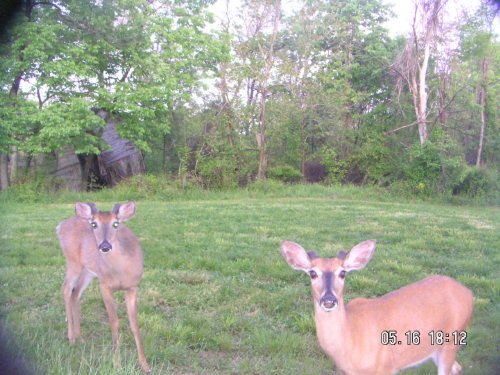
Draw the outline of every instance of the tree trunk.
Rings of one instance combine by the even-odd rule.
[[[261,95],[260,128],[260,132],[257,136],[260,141],[259,146],[259,162],[257,176],[258,179],[265,178],[265,171],[267,162],[265,138],[266,134],[266,109],[267,91],[268,83],[274,62],[274,49],[280,21],[281,1],[279,0],[275,2],[272,10],[274,19],[269,49],[265,50],[259,42],[259,50],[261,56],[265,62],[265,73],[260,81],[261,91]]]
[[[8,155],[6,154],[0,153],[0,190],[4,190],[5,189],[9,186],[8,175]]]
[[[426,75],[428,67],[428,63],[430,56],[430,40],[426,36],[422,65],[418,67],[418,77],[419,81],[418,88],[418,105],[416,111],[420,143],[422,146],[426,142],[429,137],[427,127],[427,97],[428,99],[426,88]]]
[[[167,174],[167,135],[166,133],[163,137],[163,143],[162,162],[162,172],[165,177]]]
[[[10,182],[13,183],[16,181],[18,173],[18,156],[19,156],[17,147],[16,146],[12,146],[12,152],[10,158]]]
[[[482,163],[482,153],[484,145],[485,134],[486,130],[487,115],[486,88],[486,78],[488,70],[488,63],[487,59],[483,59],[481,70],[482,79],[479,94],[478,103],[481,109],[481,124],[480,131],[479,142],[476,160],[476,166],[480,166]]]
[[[306,182],[305,173],[305,163],[306,145],[305,134],[306,120],[303,112],[301,117],[300,136],[300,152],[301,156],[300,165],[300,170],[302,174],[303,180],[305,182]]]
[[[80,187],[81,191],[87,191],[89,186],[89,182],[91,170],[92,169],[93,159],[94,155],[86,154],[77,154],[77,157],[80,163],[81,171],[81,185]]]

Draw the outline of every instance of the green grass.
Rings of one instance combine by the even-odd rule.
[[[140,238],[145,256],[145,272],[140,291],[139,319],[147,357],[154,374],[332,374],[332,364],[322,353],[316,341],[309,282],[304,274],[291,270],[279,254],[280,241],[288,238],[324,256],[331,256],[371,237],[378,240],[376,255],[366,269],[349,275],[346,290],[347,300],[359,296],[377,296],[432,274],[445,274],[456,278],[473,290],[476,297],[474,319],[468,330],[468,344],[458,355],[465,374],[498,374],[500,363],[499,329],[500,325],[500,212],[499,208],[457,206],[426,202],[404,202],[385,195],[378,199],[374,190],[302,186],[267,190],[263,187],[236,192],[174,194],[163,199],[142,199],[136,192],[110,191],[52,199],[55,203],[13,203],[4,200],[0,205],[0,318],[25,356],[45,374],[139,374],[135,348],[126,317],[123,293],[117,293],[120,321],[122,370],[113,370],[111,356],[111,336],[106,314],[95,280],[82,296],[82,332],[85,343],[68,346],[61,286],[64,276],[64,261],[55,234],[55,225],[75,212],[69,199],[96,200],[99,208],[110,209],[115,201],[137,199],[137,214],[128,224]],[[408,374],[437,374],[434,365],[428,364]]]

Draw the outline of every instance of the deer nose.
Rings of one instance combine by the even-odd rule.
[[[320,300],[320,306],[326,311],[330,311],[334,309],[338,303],[338,301],[336,297],[332,294],[330,293],[326,293]]]
[[[108,252],[112,249],[112,245],[106,240],[104,240],[99,246],[99,250],[104,253]]]

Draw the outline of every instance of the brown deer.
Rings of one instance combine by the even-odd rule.
[[[76,215],[60,223],[57,227],[57,233],[66,261],[66,275],[63,285],[63,291],[68,329],[68,338],[71,344],[80,339],[80,316],[79,301],[82,294],[94,277],[98,277],[100,284],[100,289],[108,315],[112,333],[113,347],[113,362],[116,367],[120,367],[119,338],[117,309],[113,294],[115,290],[125,290],[125,298],[130,327],[134,337],[142,370],[147,373],[150,371],[144,352],[140,334],[137,314],[138,292],[138,287],[143,274],[143,256],[139,241],[132,231],[122,223],[131,218],[135,212],[135,202],[129,202],[122,205],[116,203],[111,212],[99,211],[94,203],[75,203]]]
[[[347,254],[341,251],[336,258],[320,258],[313,252],[308,253],[298,244],[288,241],[283,241],[281,247],[282,255],[293,269],[305,271],[311,279],[317,337],[321,347],[343,374],[384,375],[397,373],[401,369],[416,366],[431,358],[437,366],[439,375],[460,374],[461,368],[455,358],[460,345],[466,344],[467,334],[465,330],[472,316],[473,310],[473,293],[454,279],[444,276],[434,276],[411,284],[380,297],[371,299],[356,298],[345,306],[343,296],[345,276],[348,272],[364,268],[374,254],[376,242],[370,239],[357,245]]]

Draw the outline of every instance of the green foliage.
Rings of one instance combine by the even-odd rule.
[[[468,167],[464,172],[462,177],[458,183],[453,188],[453,194],[463,195],[467,196],[471,198],[482,196],[493,190],[499,186],[494,186],[494,184],[486,170],[482,168],[476,167]]]
[[[272,193],[272,194],[279,193],[283,192],[285,189],[285,185],[283,181],[272,179],[257,179],[251,183],[247,186],[247,190],[253,193],[254,192],[261,194]]]
[[[67,191],[64,190],[65,182],[59,177],[50,175],[42,166],[39,170],[30,172],[21,171],[21,173],[17,175],[14,183],[0,193],[0,202],[5,203],[11,202],[26,203],[48,203],[57,199]],[[69,192],[72,200],[76,200],[77,193],[73,192]]]
[[[120,182],[110,193],[123,197],[129,197],[126,199],[131,199],[135,200],[157,198],[155,199],[169,200],[178,194],[178,190],[173,185],[165,176],[161,176],[149,174],[145,174],[141,175],[135,175]]]
[[[332,147],[324,146],[320,152],[322,163],[326,168],[328,172],[328,179],[329,183],[334,184],[340,184],[342,181],[346,173],[346,163],[338,158],[336,150]]]
[[[376,184],[382,186],[387,186],[394,177],[395,170],[394,159],[397,158],[397,148],[390,149],[389,145],[391,140],[386,138],[383,134],[370,132],[360,140],[361,143],[345,161],[347,168],[354,173],[359,172],[363,182]]]
[[[53,186],[48,177],[41,175],[29,176],[25,176],[20,176],[15,183],[10,186],[0,194],[0,201],[7,202],[33,203],[40,202],[48,202],[54,190],[50,188]]]
[[[290,166],[285,165],[283,166],[278,166],[270,168],[267,173],[267,177],[271,179],[278,180],[287,183],[297,183],[302,181],[303,179],[302,173],[297,169]]]
[[[428,141],[422,148],[419,144],[415,144],[410,151],[408,156],[410,160],[406,169],[405,170],[405,179],[416,194],[430,194],[435,190],[440,176],[441,166],[441,158],[439,152],[439,150],[432,142]]]
[[[26,17],[19,17],[7,38],[11,45],[2,45],[0,85],[6,91],[22,81],[30,83],[21,85],[16,98],[1,97],[1,104],[11,108],[10,113],[3,108],[0,118],[7,120],[0,131],[0,150],[22,143],[32,153],[58,151],[67,146],[73,146],[77,153],[99,154],[104,147],[100,137],[101,120],[91,113],[90,108],[105,109],[121,120],[117,127],[118,133],[144,151],[149,151],[152,140],[165,135],[170,130],[169,113],[175,107],[181,107],[188,101],[202,78],[215,69],[216,63],[227,56],[227,49],[216,36],[205,30],[212,17],[206,12],[207,2],[165,2],[162,11],[156,11],[150,3],[121,0],[113,2],[91,1],[64,1],[54,6],[48,3],[26,4]],[[23,102],[27,95],[38,98],[38,111],[25,111]],[[7,99],[18,103],[7,104]]]
[[[453,187],[461,175],[464,165],[459,155],[459,150],[456,146],[444,133],[440,127],[435,127],[428,141],[422,146],[417,142],[408,152],[408,158],[407,163],[402,163],[402,169],[404,182],[403,183],[409,191],[418,195],[431,195],[437,193],[450,193]]]
[[[217,157],[202,157],[198,159],[198,163],[196,171],[196,174],[199,179],[199,182],[202,187],[206,189],[224,189],[238,187],[238,180],[237,167],[234,159],[215,156]]]
[[[31,140],[31,146],[29,151],[35,153],[46,153],[59,150],[68,145],[73,145],[76,154],[98,154],[107,147],[101,136],[105,122],[91,110],[89,102],[84,99],[72,98],[67,102],[57,102],[40,111],[32,116],[32,120],[39,131]]]
[[[0,153],[9,154],[15,149],[30,154],[57,152],[69,145],[79,154],[98,154],[107,148],[101,138],[103,122],[92,110],[103,109],[117,117],[117,132],[144,152],[149,173],[179,176],[183,187],[198,185],[206,189],[224,189],[248,185],[257,170],[257,146],[255,135],[262,120],[257,112],[263,91],[262,83],[266,73],[263,55],[270,42],[271,22],[270,1],[246,2],[240,13],[216,32],[209,29],[215,18],[206,11],[212,0],[146,1],[61,0],[53,4],[46,2],[26,3],[22,14],[14,20],[0,47]],[[406,42],[402,37],[392,38],[384,26],[392,11],[379,0],[341,0],[336,2],[306,1],[295,13],[280,20],[280,31],[275,42],[273,68],[266,86],[266,151],[269,178],[287,182],[300,180],[297,167],[311,160],[321,160],[328,170],[329,184],[351,181],[388,187],[399,194],[430,197],[435,194],[451,196],[453,188],[463,196],[495,196],[497,187],[466,167],[475,163],[479,146],[481,114],[486,114],[486,127],[481,163],[489,176],[499,172],[500,138],[498,111],[500,45],[491,30],[496,10],[483,3],[456,28],[457,49],[438,48],[434,67],[428,78],[428,125],[433,129],[430,140],[422,147],[415,143],[417,137],[412,96],[393,82],[400,68],[396,62]],[[132,183],[131,195],[149,197],[162,193],[161,183],[148,175]],[[485,109],[478,104],[478,89],[484,89],[486,101]]]

